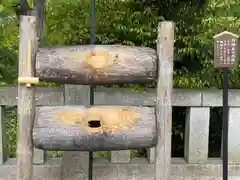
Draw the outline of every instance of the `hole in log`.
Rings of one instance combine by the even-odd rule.
[[[99,120],[90,120],[92,121],[88,121],[88,126],[92,128],[97,128],[101,126],[101,124]]]
[[[136,120],[140,119],[139,113],[134,109],[127,107],[114,107],[108,106],[110,107],[93,107],[85,109],[65,109],[57,110],[56,114],[56,118],[63,121],[68,124],[75,125],[81,129],[82,128],[89,132],[109,132],[116,131],[133,128],[134,124]],[[96,128],[96,122],[93,121],[98,121],[98,125]]]

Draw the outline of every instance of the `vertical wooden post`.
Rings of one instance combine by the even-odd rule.
[[[173,73],[173,68],[174,34],[174,22],[161,22],[158,27],[157,50],[159,60],[158,67],[158,71],[157,94],[156,110],[157,124],[157,133],[158,139],[156,148],[155,161],[155,171],[156,175],[155,180],[170,180],[171,158],[171,145],[172,123],[172,95]]]
[[[32,12],[31,11],[31,15],[36,16],[36,27],[38,42],[38,47],[40,44],[40,40],[42,36],[43,29],[44,13],[44,8],[45,0],[33,0],[33,6],[34,8]],[[43,164],[45,160],[45,151],[43,150],[38,149],[34,148],[34,152],[33,159],[34,164]]]
[[[32,128],[33,124],[33,120],[35,109],[35,87],[33,86],[28,87],[24,84],[18,84],[18,126],[17,141],[18,139],[17,146],[17,180],[32,180],[33,172],[33,167],[32,163],[33,157]],[[19,76],[34,76],[35,58],[37,49],[37,43],[36,20],[36,16],[20,16],[20,34],[19,57]]]

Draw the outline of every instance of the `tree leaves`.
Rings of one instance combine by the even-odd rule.
[[[174,84],[177,87],[204,87],[208,86],[221,87],[221,76],[220,72],[213,69],[212,60],[213,62],[213,36],[226,28],[230,31],[240,34],[240,1],[236,0],[232,0],[227,4],[220,0],[187,0],[183,1],[177,0],[164,0],[160,1],[156,0],[129,0],[125,1],[119,0],[96,0],[95,26],[96,44],[120,44],[146,46],[155,48],[156,30],[157,24],[163,20],[171,20],[176,23],[175,34],[175,58],[179,61],[175,63]],[[44,31],[44,36],[42,40],[42,45],[89,44],[89,24],[90,0],[50,0],[46,2],[46,17]],[[5,48],[12,49],[17,53],[18,43],[18,21],[16,17],[16,7],[19,2],[16,0],[2,0],[0,4],[0,47]],[[7,59],[13,58],[16,64],[17,54],[13,53],[14,57],[10,55],[0,57],[0,62],[6,67],[5,71],[12,72],[9,68],[16,68],[11,64],[9,67]],[[238,82],[238,69],[231,72],[231,79],[230,83],[232,87],[236,87],[235,83],[240,84],[240,79]],[[11,51],[4,51],[8,53]]]

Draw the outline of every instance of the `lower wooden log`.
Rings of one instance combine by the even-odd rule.
[[[76,151],[99,151],[122,150],[141,148],[148,148],[156,146],[156,122],[154,109],[149,107],[121,106],[99,106],[88,108],[81,106],[58,106],[56,107],[38,107],[36,112],[33,133],[33,138],[34,144],[37,148],[47,150]]]

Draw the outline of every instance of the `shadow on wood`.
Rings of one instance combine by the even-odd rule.
[[[41,107],[37,108],[33,134],[34,143],[37,148],[48,150],[77,151],[97,151],[120,150],[139,148],[148,148],[156,145],[156,122],[154,109],[147,107],[123,106],[99,106],[88,108],[81,106],[60,106],[56,107]]]
[[[119,45],[98,45],[94,46],[86,45],[80,46],[59,47],[51,48],[46,48],[40,49],[37,55],[36,74],[42,81],[50,81],[68,84],[96,85],[113,84],[124,84],[129,83],[133,84],[138,83],[151,83],[156,79],[157,69],[157,55],[155,50],[147,47],[134,47]]]

